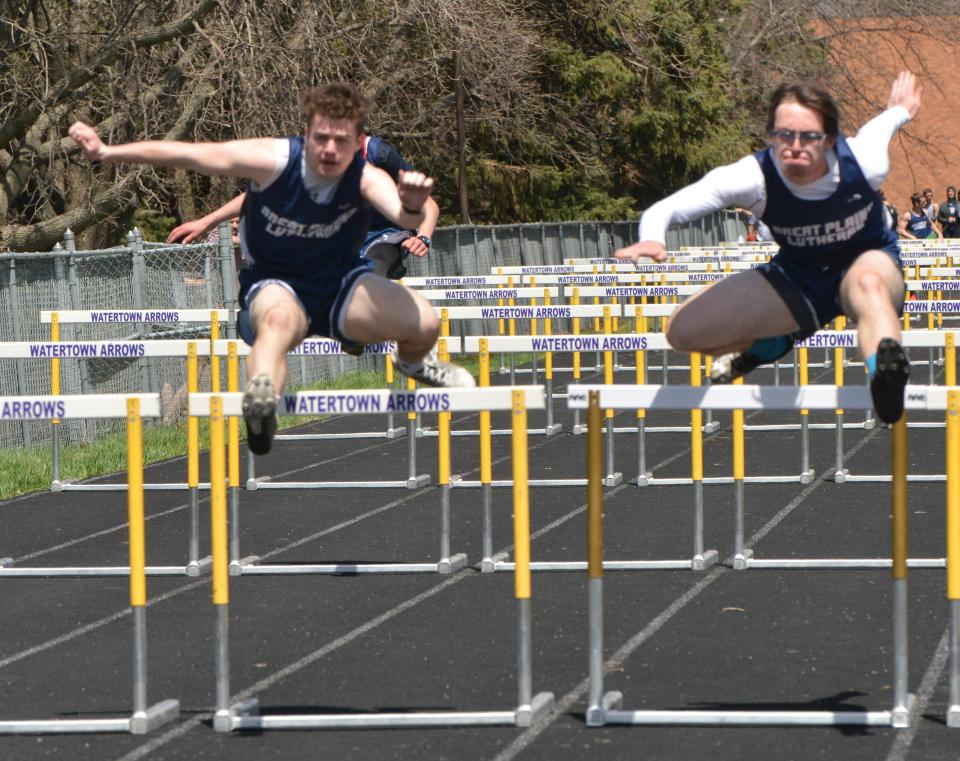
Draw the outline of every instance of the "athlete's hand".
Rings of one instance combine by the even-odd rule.
[[[84,122],[78,121],[71,126],[68,131],[69,136],[78,144],[85,158],[91,161],[98,161],[107,158],[107,147],[98,136],[95,130]]]
[[[406,250],[409,254],[419,257],[426,256],[429,252],[429,248],[418,237],[414,236],[405,240],[401,243],[401,247]]]
[[[908,71],[901,71],[893,83],[887,108],[902,106],[908,110],[911,120],[915,117],[920,107],[923,88],[915,75]]]
[[[208,228],[199,220],[193,220],[184,223],[174,228],[167,237],[166,242],[171,243],[181,242],[186,244],[193,242],[206,232]]]
[[[430,195],[433,187],[433,179],[420,172],[400,170],[397,185],[398,194],[403,206],[409,209],[421,209]]]
[[[642,241],[620,249],[614,252],[614,257],[620,259],[629,259],[635,263],[641,257],[647,257],[657,261],[662,261],[666,259],[667,255],[667,251],[665,245],[657,241]]]

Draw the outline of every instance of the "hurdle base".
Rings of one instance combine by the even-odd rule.
[[[850,472],[846,469],[839,469],[841,470],[836,470],[830,478],[834,483],[841,484],[845,483]]]
[[[631,725],[686,726],[883,726],[895,728],[906,726],[898,723],[901,719],[892,711],[834,711],[800,710],[796,711],[702,710],[691,709],[665,710],[618,710],[605,712],[604,719],[607,724]]]
[[[640,474],[633,480],[630,482],[638,486],[646,486],[650,484],[653,478],[652,472],[648,471],[646,473]]]
[[[479,565],[479,570],[483,573],[493,573],[498,570],[498,566],[509,558],[509,553],[505,552],[501,552],[489,557],[482,559]]]
[[[192,561],[187,564],[185,568],[185,574],[189,577],[198,577],[210,571],[212,567],[212,558],[208,556],[197,561]]]
[[[519,706],[515,713],[515,726],[523,728],[530,727],[536,722],[545,717],[554,708],[554,694],[549,692],[541,692],[534,696],[530,705]]]
[[[0,558],[0,568],[7,567],[13,565],[14,560],[10,557],[6,557],[4,558]]]
[[[753,550],[748,549],[734,556],[733,567],[736,570],[744,570],[748,568],[753,555]]]
[[[691,559],[690,564],[691,569],[697,571],[705,570],[719,562],[719,556],[717,550],[709,550],[700,555],[696,555]]]
[[[896,706],[890,711],[891,717],[890,727],[899,729],[908,728],[910,724],[910,718],[915,702],[915,696],[912,694],[907,694],[906,705]]]
[[[178,718],[180,713],[179,701],[175,699],[168,699],[150,706],[146,711],[134,713],[130,720],[130,734],[145,734]]]
[[[572,425],[571,433],[575,435],[581,435],[587,433],[587,428],[586,424],[581,424]]]
[[[600,727],[605,726],[607,712],[620,709],[622,707],[623,697],[622,693],[618,691],[610,691],[603,695],[599,706],[595,707],[589,707],[585,715],[586,723],[587,727]]]
[[[815,477],[815,469],[811,468],[801,472],[799,476],[799,480],[800,484],[805,485],[809,485],[814,481]]]
[[[528,706],[519,706],[513,711],[474,711],[390,712],[310,714],[261,715],[258,698],[251,698],[236,704],[227,709],[217,711],[213,720],[213,727],[218,732],[224,733],[236,730],[364,728],[439,727],[468,726],[505,726],[528,727],[548,714],[554,707],[554,697],[552,693],[538,693]]]
[[[623,483],[623,474],[620,472],[615,472],[607,475],[601,480],[604,487],[614,487]]]
[[[468,565],[468,559],[465,553],[459,553],[447,558],[442,558],[437,564],[436,570],[440,574],[449,574],[462,569]]]
[[[431,478],[429,474],[420,474],[407,479],[406,484],[406,488],[410,490],[416,490],[427,486],[430,484]]]
[[[228,576],[242,576],[244,567],[254,565],[259,562],[261,556],[255,555],[251,555],[240,559],[241,560],[231,560],[228,566]]]
[[[946,726],[949,728],[960,728],[960,705],[950,705],[946,713]]]
[[[710,423],[703,425],[702,429],[704,433],[713,433],[720,429],[720,425],[719,421],[711,421]]]

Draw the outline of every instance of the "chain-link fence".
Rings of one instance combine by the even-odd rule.
[[[236,267],[228,229],[221,231],[220,242],[186,245],[144,243],[137,232],[131,233],[126,246],[97,251],[77,251],[69,231],[63,244],[46,253],[0,254],[0,327],[5,341],[49,341],[49,325],[40,323],[41,310],[233,308],[236,304]],[[513,225],[448,227],[436,230],[430,256],[409,261],[410,276],[441,276],[487,274],[496,266],[557,264],[568,258],[609,256],[613,250],[636,240],[637,226],[632,222],[599,223],[575,222]],[[153,358],[61,359],[61,394],[160,392],[165,420],[183,415],[185,392],[185,359]],[[209,325],[157,323],[94,323],[61,326],[61,340],[101,340],[161,338],[209,338]],[[51,392],[51,364],[49,359],[0,359],[0,395],[43,395]],[[301,356],[288,359],[290,381],[304,385],[333,378],[355,370],[374,368],[383,358],[370,355],[359,358],[347,356]],[[671,250],[686,245],[713,245],[739,237],[736,215],[722,211],[695,223],[671,229],[667,243]],[[49,421],[0,421],[0,447],[26,447],[50,441]],[[63,441],[89,441],[99,433],[116,428],[116,421],[62,421]],[[474,335],[491,329],[480,320],[461,325],[457,332]],[[201,388],[209,388],[210,361],[201,361]]]

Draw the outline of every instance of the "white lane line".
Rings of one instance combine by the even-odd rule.
[[[930,663],[927,668],[921,681],[910,715],[910,722],[908,727],[897,732],[890,751],[886,757],[886,761],[905,761],[908,755],[913,742],[920,730],[926,708],[948,662],[950,629],[948,625],[938,644]]]

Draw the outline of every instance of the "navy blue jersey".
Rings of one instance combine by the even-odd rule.
[[[246,247],[259,271],[274,276],[293,276],[310,279],[328,276],[331,270],[349,269],[360,264],[358,250],[369,226],[370,210],[360,193],[360,184],[364,163],[362,155],[358,152],[342,177],[334,194],[327,204],[314,201],[304,184],[302,165],[304,137],[289,137],[289,157],[283,172],[264,191],[257,191],[249,184],[242,214]]]
[[[843,136],[837,139],[836,151],[839,163],[840,181],[834,193],[826,199],[814,201],[801,199],[790,192],[777,171],[770,147],[755,154],[764,175],[766,188],[766,207],[761,219],[767,224],[780,248],[780,254],[801,265],[821,266],[851,260],[867,250],[896,246],[897,234],[887,227],[884,207],[875,190],[871,188]]]
[[[399,170],[412,171],[413,167],[403,159],[399,152],[390,144],[381,138],[374,136],[365,136],[363,143],[363,156],[367,162],[387,172],[395,182],[399,182]],[[387,229],[398,229],[396,224],[381,214],[375,209],[371,209],[371,215],[370,228],[371,232],[378,232]]]
[[[924,210],[919,214],[915,214],[911,209],[906,224],[906,229],[918,239],[925,239],[936,236],[931,221]]]

